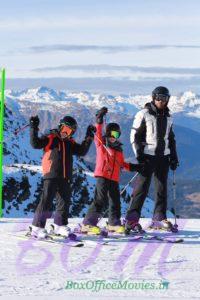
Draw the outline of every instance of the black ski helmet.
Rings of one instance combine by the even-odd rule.
[[[161,94],[166,96],[170,98],[169,90],[165,87],[161,86],[159,86],[155,88],[152,92],[152,96],[153,100],[154,100],[157,94]]]
[[[62,125],[66,125],[72,129],[74,130],[74,133],[76,131],[78,126],[76,121],[73,117],[69,116],[65,116],[64,118],[60,120],[59,124],[59,128],[63,127],[62,126]]]
[[[116,131],[120,133],[121,136],[121,130],[119,124],[115,123],[109,123],[106,127],[106,136],[108,136],[109,138],[111,131]]]

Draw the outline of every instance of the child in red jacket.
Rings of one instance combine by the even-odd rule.
[[[109,209],[108,230],[120,233],[124,233],[124,226],[122,226],[120,218],[121,216],[120,195],[119,180],[121,168],[132,172],[141,170],[141,165],[137,165],[125,162],[123,152],[122,145],[119,140],[121,133],[120,126],[116,123],[109,123],[106,127],[106,135],[102,136],[103,118],[107,112],[107,108],[103,107],[96,113],[96,133],[95,137],[96,153],[96,166],[94,175],[97,179],[94,200],[89,209],[83,221],[81,231],[85,233],[94,234],[100,234],[100,229],[97,225],[99,219],[102,215],[102,211],[109,198]]]

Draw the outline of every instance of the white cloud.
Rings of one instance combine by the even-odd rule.
[[[200,45],[173,45],[168,44],[152,45],[151,44],[147,45],[136,45],[132,46],[120,45],[85,45],[87,44],[82,45],[62,44],[53,44],[49,45],[42,45],[29,47],[29,51],[36,53],[44,53],[60,51],[69,52],[78,52],[93,51],[97,52],[98,51],[103,53],[107,53],[128,52],[139,51],[156,50],[162,50],[168,48],[185,49],[200,49]]]
[[[200,25],[200,18],[195,16],[171,16],[163,17],[162,15],[154,16],[154,17],[146,15],[129,17],[123,18],[110,16],[100,17],[79,18],[66,16],[64,17],[49,17],[45,19],[41,17],[35,18],[11,19],[7,19],[5,20],[1,19],[0,24],[0,30],[16,31],[21,30],[21,31],[32,30],[47,30],[58,29],[62,30],[71,29],[81,29],[85,28],[94,29],[102,28],[109,29],[127,29],[129,30],[138,28],[167,27],[181,26],[186,27],[190,26],[195,27]]]

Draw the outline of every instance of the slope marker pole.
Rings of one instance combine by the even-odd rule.
[[[2,204],[2,200],[3,178],[3,139],[4,121],[4,109],[5,91],[5,69],[2,69],[1,72],[1,81],[0,100],[0,218],[2,217],[3,213]]]

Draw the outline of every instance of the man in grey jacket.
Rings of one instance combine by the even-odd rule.
[[[170,97],[169,90],[165,87],[160,86],[154,89],[152,93],[152,102],[146,104],[144,108],[136,114],[131,131],[130,139],[137,161],[145,165],[144,171],[139,173],[134,191],[133,192],[130,205],[126,217],[126,230],[138,231],[142,230],[139,220],[144,201],[148,193],[151,181],[152,175],[154,175],[155,193],[155,205],[151,227],[171,229],[173,225],[167,219],[166,213],[167,207],[167,182],[169,167],[174,171],[175,171],[179,164],[177,155],[175,138],[172,126],[172,118],[167,106]]]

